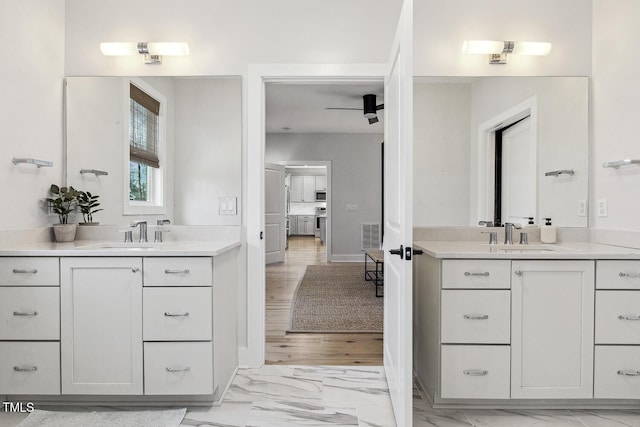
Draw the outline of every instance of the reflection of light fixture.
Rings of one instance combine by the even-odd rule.
[[[117,42],[113,43],[101,43],[100,48],[103,55],[108,56],[123,56],[139,54],[144,55],[144,62],[147,64],[158,64],[162,63],[162,56],[185,56],[189,54],[189,47],[187,43],[173,42],[140,42],[136,43],[122,42]]]
[[[547,42],[524,42],[502,41],[468,40],[464,41],[462,51],[466,54],[489,54],[489,64],[503,64],[507,63],[507,54],[511,53],[516,54],[542,56],[546,56],[550,53],[552,45]]]

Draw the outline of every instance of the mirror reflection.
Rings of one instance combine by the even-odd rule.
[[[99,196],[103,210],[94,219],[103,224],[127,224],[136,216],[142,216],[154,222],[161,219],[180,225],[240,225],[241,165],[241,77],[68,77],[66,81],[67,159],[67,184]]]
[[[481,221],[502,224],[509,222],[540,225],[544,224],[543,218],[551,218],[554,225],[566,227],[587,227],[588,165],[588,77],[497,77],[453,78],[421,77],[414,80],[414,226],[461,226],[476,225]]]

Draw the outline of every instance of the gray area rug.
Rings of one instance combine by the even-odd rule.
[[[186,408],[165,410],[123,411],[72,412],[66,411],[57,411],[35,410],[24,419],[17,427],[105,427],[175,427],[179,426],[186,413]]]
[[[300,333],[383,333],[383,298],[375,297],[375,287],[373,282],[364,281],[364,264],[353,265],[334,264],[330,265],[308,265],[305,273],[294,294],[291,311],[289,332]]]

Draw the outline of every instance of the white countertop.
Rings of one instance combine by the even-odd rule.
[[[68,243],[62,243],[48,242],[21,244],[5,242],[0,246],[0,256],[72,256],[76,257],[89,256],[135,256],[139,257],[170,256],[216,256],[241,245],[240,241],[236,240],[218,241],[174,241],[159,243],[140,243],[136,242],[128,243],[118,242],[81,240]]]
[[[527,245],[516,244],[512,245],[490,245],[486,243],[463,241],[414,241],[414,248],[422,249],[427,255],[437,258],[480,259],[633,259],[640,259],[640,250],[623,247],[583,242],[566,242],[554,244],[531,243]]]

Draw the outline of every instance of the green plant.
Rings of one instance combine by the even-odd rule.
[[[80,191],[77,197],[77,203],[83,215],[84,223],[93,223],[93,214],[103,210],[102,208],[96,209],[100,204],[98,201],[99,195],[92,195],[90,192]]]
[[[59,218],[61,224],[67,224],[69,213],[73,212],[74,204],[77,200],[79,192],[72,187],[59,187],[53,183],[49,190],[51,197],[46,199],[55,213],[58,214]]]

